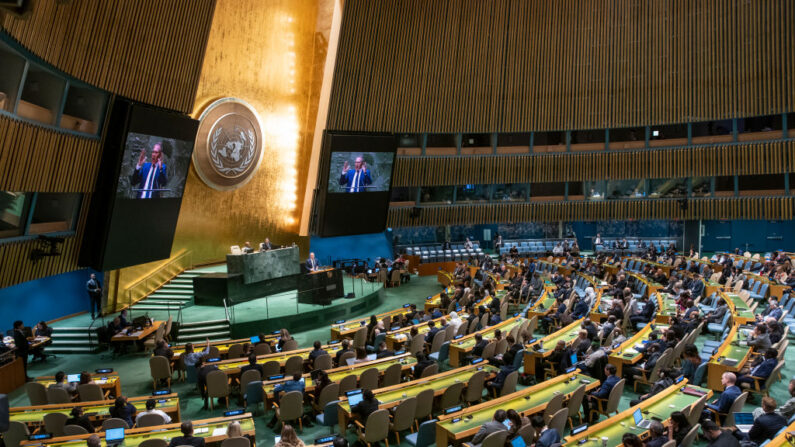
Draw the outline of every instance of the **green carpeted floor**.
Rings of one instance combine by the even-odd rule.
[[[108,355],[60,355],[55,359],[50,359],[45,362],[33,362],[29,364],[29,376],[51,375],[60,370],[70,373],[106,367],[112,367],[121,374],[123,393],[128,396],[138,396],[151,394],[152,388],[149,371],[148,356],[144,354],[129,354],[123,357],[113,359]],[[422,304],[427,296],[437,293],[440,288],[435,276],[421,277],[413,276],[410,282],[397,288],[386,289],[384,301],[372,314],[396,308],[406,303]],[[181,404],[181,413],[183,420],[208,418],[221,416],[226,408],[217,408],[213,411],[201,410],[203,403],[198,393],[187,384],[175,383],[172,389],[180,394]],[[263,414],[261,407],[255,418],[258,446],[273,446],[275,433],[265,426],[273,414],[271,410]],[[774,385],[771,394],[775,398],[781,403],[788,398],[787,385],[788,379],[795,374],[795,358],[788,352],[786,365],[783,371],[784,379]],[[301,347],[308,347],[315,340],[327,341],[330,336],[328,325],[320,328],[294,334]],[[328,428],[315,425],[304,429],[300,436],[306,444],[312,444],[315,438],[328,434]],[[20,388],[9,395],[11,406],[29,405],[24,389]],[[630,400],[636,397],[629,388],[621,399],[619,410],[628,408]],[[221,318],[219,314],[208,315],[203,312],[203,318],[212,319]],[[233,396],[229,408],[237,408],[236,403],[237,399]],[[355,433],[349,432],[347,436],[352,443],[355,439]],[[758,403],[746,405],[749,411],[759,404]],[[699,340],[699,345],[709,338],[702,336]],[[264,331],[274,330],[279,328],[263,328]],[[216,307],[215,312],[224,312]],[[402,445],[410,445],[403,440]]]

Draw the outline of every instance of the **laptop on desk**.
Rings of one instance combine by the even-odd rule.
[[[650,420],[646,419],[643,418],[642,413],[640,407],[633,412],[633,417],[635,426],[646,429],[648,428],[651,422]]]
[[[753,414],[744,412],[735,412],[734,415],[736,428],[743,433],[748,433],[752,427],[754,422]]]

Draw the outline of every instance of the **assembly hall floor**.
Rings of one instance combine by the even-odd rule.
[[[149,395],[152,391],[152,383],[149,371],[148,355],[141,353],[131,353],[114,359],[109,352],[97,354],[59,354],[56,359],[50,358],[45,362],[36,361],[29,364],[29,376],[51,375],[60,370],[70,373],[74,373],[84,370],[92,371],[98,368],[111,367],[120,373],[122,385],[122,393],[127,397]],[[435,276],[419,277],[413,276],[410,282],[399,287],[386,289],[384,302],[368,314],[374,314],[396,308],[406,303],[415,303],[421,307],[426,297],[438,293],[440,288]],[[215,410],[202,410],[203,401],[190,384],[174,381],[172,391],[179,393],[182,420],[199,419],[222,416],[226,408],[222,406],[216,406]],[[269,409],[263,416],[261,405],[255,417],[257,446],[273,446],[275,433],[266,426],[274,412]],[[780,403],[788,398],[787,381],[795,375],[795,356],[789,351],[786,356],[786,365],[783,370],[783,379],[774,385],[771,394]],[[315,329],[293,334],[301,347],[310,347],[314,340],[319,340],[324,343],[329,340],[330,334],[329,325]],[[307,446],[312,444],[315,438],[328,434],[330,429],[317,425],[306,427],[299,435]],[[9,395],[11,407],[29,405],[24,389],[20,388]],[[629,407],[629,401],[637,396],[627,386],[619,406],[619,412]],[[352,443],[357,438],[353,430],[347,432],[347,439]],[[230,409],[238,408],[236,395],[230,399]],[[756,402],[746,405],[746,410],[750,411],[759,405],[758,398]],[[701,335],[698,339],[699,348],[709,337]],[[263,332],[273,331],[279,328],[262,328]],[[390,435],[390,445],[394,445],[394,435]],[[401,435],[401,445],[409,446]]]

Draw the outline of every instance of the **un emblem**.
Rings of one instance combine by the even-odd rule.
[[[193,164],[200,178],[209,186],[218,190],[229,190],[239,188],[250,180],[260,165],[263,151],[262,130],[256,113],[252,107],[240,99],[232,98],[224,98],[210,104],[201,115],[193,158]]]

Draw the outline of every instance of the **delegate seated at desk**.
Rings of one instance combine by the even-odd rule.
[[[254,252],[254,250],[249,241],[246,241],[243,247],[241,247],[241,250],[243,254],[250,254]]]

